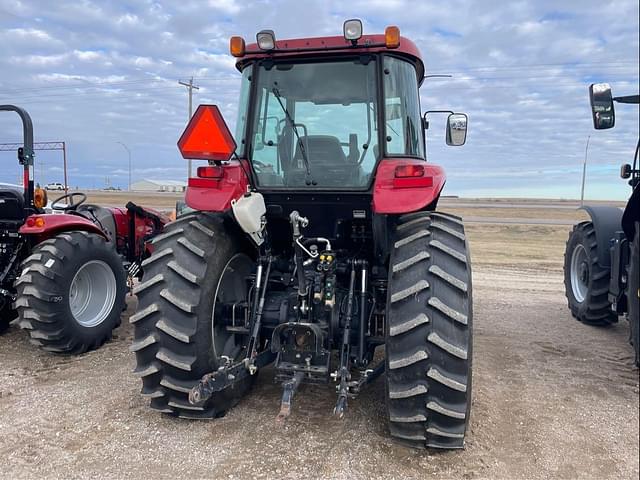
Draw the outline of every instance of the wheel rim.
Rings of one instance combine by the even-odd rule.
[[[212,349],[214,358],[219,359],[224,355],[233,358],[237,358],[242,349],[241,335],[232,333],[226,330],[225,322],[216,321],[216,306],[221,303],[229,304],[247,301],[247,285],[246,278],[251,272],[253,268],[253,262],[247,255],[239,253],[231,258],[225,266],[217,284],[214,299],[211,330],[212,340]],[[235,324],[243,327],[244,319],[240,314],[239,308]]]
[[[583,245],[577,245],[572,253],[571,262],[571,281],[572,291],[575,299],[580,303],[584,302],[587,295],[589,282],[589,266],[587,252]]]
[[[109,316],[115,302],[117,288],[115,274],[106,262],[98,260],[93,260],[84,264],[76,273],[71,283],[69,293],[69,303],[71,312],[76,322],[85,327],[94,327],[102,323]]]

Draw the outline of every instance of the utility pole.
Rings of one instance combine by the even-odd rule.
[[[590,138],[590,134],[587,139],[584,159],[582,176],[581,197],[581,206],[584,206],[584,199],[585,183],[586,175],[587,157],[589,145]]]
[[[188,91],[188,120],[190,120],[192,116],[192,101],[193,89],[199,90],[199,87],[193,84],[193,78],[192,76],[188,82],[178,81],[179,84],[186,87]],[[188,161],[188,177],[186,178],[191,178],[192,174],[192,161],[190,158]]]
[[[129,148],[122,142],[118,141],[115,143],[119,144],[124,147],[128,154],[128,191],[131,191],[131,170],[132,166],[131,161],[131,153]]]
[[[67,167],[66,146],[66,141],[63,141],[62,144],[63,159],[64,181],[64,187],[65,195],[68,194],[68,188]]]

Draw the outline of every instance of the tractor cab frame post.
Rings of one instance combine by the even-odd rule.
[[[23,182],[25,202],[33,211],[33,192],[34,188],[33,181],[31,174],[34,163],[34,151],[33,126],[31,118],[27,111],[20,107],[13,105],[0,105],[0,111],[12,111],[18,114],[22,122],[23,130],[23,146],[18,151],[18,158],[21,165],[23,165]]]

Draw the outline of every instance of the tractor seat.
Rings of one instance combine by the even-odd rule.
[[[307,155],[309,160],[312,177],[317,181],[319,186],[328,187],[341,187],[349,185],[360,185],[360,168],[357,162],[350,161],[345,154],[338,137],[325,135],[301,136],[301,141],[307,149]],[[304,185],[304,167],[297,168],[304,163],[300,146],[296,142],[296,152],[294,158],[293,165],[296,170],[288,172],[286,183],[290,186],[297,185]]]
[[[321,171],[325,168],[344,166],[347,164],[347,158],[337,137],[326,135],[310,135],[300,137],[301,142],[307,149],[307,156],[309,159],[311,168]],[[296,142],[296,152],[294,156],[294,161],[296,164],[298,160],[302,160],[302,153],[300,149],[300,142]]]
[[[90,204],[83,204],[77,208],[76,212],[94,223],[105,232],[108,237],[113,241],[115,241],[117,232],[116,225],[113,215],[110,209],[98,205]]]
[[[0,221],[4,220],[11,221],[19,220],[23,221],[25,217],[24,204],[24,198],[23,193],[19,190],[4,186],[0,187]]]

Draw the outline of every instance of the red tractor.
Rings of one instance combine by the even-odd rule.
[[[343,36],[276,41],[272,30],[258,32],[256,44],[246,45],[241,37],[231,37],[230,49],[242,78],[235,144],[216,106],[200,105],[178,143],[183,157],[208,161],[187,184],[186,203],[193,211],[178,218],[153,240],[154,253],[143,262],[144,277],[135,290],[139,300],[137,312],[130,319],[134,326],[135,373],[142,379],[142,394],[150,399],[152,409],[176,416],[199,419],[220,417],[243,397],[264,367],[273,362],[275,379],[284,385],[278,420],[290,415],[293,395],[301,384],[333,384],[337,395],[334,414],[342,417],[349,403],[365,386],[383,374],[390,436],[413,447],[462,448],[471,405],[472,314],[471,266],[463,224],[459,217],[435,211],[446,179],[443,169],[426,161],[424,132],[428,124],[420,111],[419,88],[424,78],[424,64],[416,45],[389,26],[383,35],[363,35],[360,20],[346,21]],[[448,112],[447,144],[462,145],[466,140],[467,116]]]
[[[170,220],[161,213],[143,208],[130,203],[124,208],[109,208],[86,204],[86,195],[79,192],[65,194],[49,206],[55,213],[44,213],[48,195],[41,189],[35,189],[32,177],[34,161],[32,121],[26,110],[10,105],[0,105],[0,111],[15,111],[23,122],[24,146],[18,150],[18,159],[24,170],[22,188],[9,185],[0,185],[0,330],[5,330],[11,321],[19,316],[19,326],[28,331],[32,342],[49,351],[65,353],[81,353],[98,347],[111,337],[113,329],[119,325],[121,312],[124,308],[128,272],[130,276],[140,276],[140,262],[151,253],[147,242]]]

